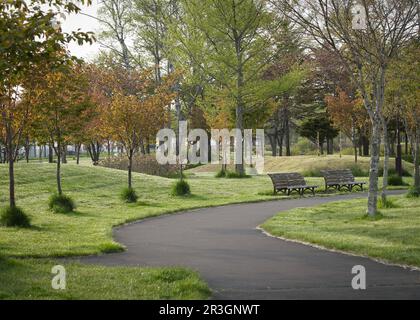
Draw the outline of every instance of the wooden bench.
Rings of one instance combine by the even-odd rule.
[[[311,185],[307,185],[305,180],[301,174],[297,173],[277,173],[273,174],[268,174],[272,181],[274,189],[274,194],[277,194],[279,191],[289,195],[294,191],[298,192],[302,196],[306,190],[310,190],[314,196],[315,194],[315,190],[318,186]]]
[[[359,187],[362,192],[363,190],[363,186],[367,183],[363,182],[355,181],[355,178],[352,173],[350,169],[346,169],[344,170],[322,170],[321,172],[324,178],[325,182],[325,191],[331,188],[341,191],[342,188],[346,188],[350,193],[354,187]]]

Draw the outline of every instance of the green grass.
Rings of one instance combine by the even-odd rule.
[[[127,172],[112,169],[90,166],[87,159],[79,167],[72,161],[63,166],[63,191],[77,203],[77,210],[67,214],[54,214],[48,207],[48,198],[56,191],[55,178],[55,165],[33,161],[28,164],[20,162],[16,165],[16,187],[17,203],[31,219],[31,228],[25,229],[0,227],[0,255],[4,257],[0,264],[0,269],[8,272],[1,272],[1,298],[26,297],[42,297],[42,290],[36,285],[31,286],[31,270],[37,270],[47,264],[49,269],[56,258],[115,252],[123,250],[123,246],[112,239],[112,227],[132,221],[178,211],[234,203],[280,199],[289,197],[280,195],[272,196],[272,185],[268,176],[254,176],[245,182],[240,179],[216,179],[213,174],[189,173],[188,183],[191,187],[192,195],[185,197],[171,196],[171,189],[174,181],[170,179],[133,173],[133,187],[139,196],[137,203],[128,204],[120,199],[120,190],[126,186]],[[76,286],[70,294],[73,299],[85,298],[85,288],[96,285],[101,278],[117,287],[115,297],[125,288],[124,276],[133,280],[132,286],[137,286],[137,282],[143,280],[137,276],[140,269],[135,268],[123,269],[125,273],[120,272],[121,268],[102,268],[91,266],[71,264],[75,271],[74,276],[84,280],[84,286]],[[0,208],[7,206],[7,167],[0,164]],[[190,297],[199,299],[207,295],[199,285],[190,287]],[[154,287],[150,282],[150,288],[156,288],[157,293],[151,289],[150,296],[165,297],[165,286]],[[88,297],[97,298],[106,298],[110,295],[109,290],[99,290]],[[174,289],[167,294],[171,297],[179,299],[187,297],[186,293],[178,292]],[[323,186],[323,180],[319,178],[307,178],[308,183]],[[18,264],[19,268],[6,269],[9,264]],[[54,298],[57,293],[51,293],[47,298]],[[12,289],[16,286],[20,290],[18,294]],[[196,275],[188,270],[192,280]],[[45,279],[51,279],[51,274],[47,274]],[[127,295],[121,293],[121,298],[129,296]],[[145,298],[140,293],[137,298]],[[156,273],[165,273],[156,269]],[[85,276],[91,272],[92,276]],[[69,297],[62,293],[64,298]]]
[[[376,219],[366,218],[366,200],[354,200],[330,203],[311,208],[299,208],[278,214],[264,223],[261,228],[273,235],[295,240],[316,244],[327,248],[340,250],[356,254],[369,256],[373,258],[382,259],[394,263],[403,264],[420,267],[420,199],[416,198],[408,199],[403,196],[391,197],[393,205],[389,208],[381,208],[381,215]]]
[[[368,175],[370,159],[369,157],[359,157],[357,165],[355,168],[354,157],[350,155],[343,155],[340,159],[339,155],[317,156],[311,155],[309,156],[275,157],[269,156],[265,156],[264,171],[270,173],[297,172],[311,176],[320,176],[319,171],[325,169],[352,169],[356,172],[359,171],[363,173],[363,175]],[[210,172],[215,173],[219,171],[222,165],[216,165],[208,164],[185,171],[188,172],[197,173]],[[409,173],[413,173],[413,164],[403,161],[403,166]],[[234,165],[227,166],[229,171],[234,171]],[[390,160],[390,164],[392,164],[396,161],[392,157]]]
[[[147,268],[125,267],[107,267],[87,265],[76,263],[66,263],[41,259],[0,259],[0,299],[155,299],[206,299],[210,293],[208,287],[195,272],[180,268]],[[52,267],[58,264],[64,265],[66,269],[66,290],[54,290],[50,284],[53,276],[51,272]]]
[[[0,249],[3,254],[13,257],[57,257],[85,255],[111,252],[123,250],[122,246],[112,240],[112,227],[140,219],[183,210],[242,202],[271,200],[288,197],[280,195],[273,197],[271,180],[266,176],[258,176],[247,179],[246,184],[240,179],[227,179],[222,182],[211,174],[193,175],[188,180],[193,194],[188,197],[171,196],[173,180],[164,178],[133,173],[133,187],[139,196],[138,203],[128,204],[120,200],[120,191],[126,184],[126,172],[107,168],[69,164],[63,166],[63,190],[79,205],[75,212],[64,215],[53,214],[48,208],[48,198],[55,190],[55,181],[54,164],[40,163],[20,164],[16,165],[17,203],[31,219],[33,227],[29,229],[0,228]],[[7,206],[7,168],[0,164],[0,207]],[[308,183],[319,185],[322,193],[323,178],[307,178]],[[411,178],[404,178],[409,182]],[[367,181],[366,177],[361,180]]]
[[[120,191],[126,184],[127,176],[126,172],[107,168],[70,164],[63,165],[63,191],[78,204],[77,210],[66,215],[54,214],[48,209],[48,198],[55,190],[55,181],[54,164],[40,163],[19,163],[16,167],[16,192],[18,205],[30,216],[33,227],[29,229],[0,228],[0,246],[2,254],[12,257],[54,257],[75,256],[118,251],[123,249],[121,245],[112,240],[112,227],[143,218],[155,216],[170,212],[237,202],[268,200],[272,200],[273,196],[258,193],[271,190],[271,183],[268,177],[264,176],[247,179],[247,185],[240,180],[230,179],[223,182],[211,176],[191,176],[188,181],[194,193],[188,197],[171,196],[171,189],[174,181],[170,179],[133,173],[133,187],[139,196],[138,203],[128,204],[120,199]],[[0,164],[0,207],[7,206],[7,168]]]

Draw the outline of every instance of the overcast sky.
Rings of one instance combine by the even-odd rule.
[[[96,19],[79,14],[68,16],[65,21],[62,21],[62,28],[64,32],[76,31],[77,29],[81,29],[81,31],[86,32],[90,31],[95,32],[100,29],[100,24]],[[69,45],[69,49],[73,55],[83,58],[88,59],[88,60],[94,57],[98,52],[100,47],[98,43],[94,43],[93,45],[86,44],[82,46],[77,45],[77,43],[72,43]],[[84,6],[78,5],[82,8],[82,12],[88,14],[92,16],[97,16],[97,10],[99,6],[98,4],[100,0],[92,0],[92,5],[88,6]]]

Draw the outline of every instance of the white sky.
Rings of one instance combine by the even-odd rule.
[[[84,32],[92,31],[93,32],[97,32],[100,28],[100,23],[96,19],[80,14],[72,14],[74,15],[67,16],[65,21],[62,21],[62,28],[64,32],[76,31],[79,29]],[[69,49],[72,54],[78,57],[87,59],[88,60],[94,57],[99,51],[100,46],[97,42],[92,45],[88,44],[81,46],[74,42],[69,45]],[[88,6],[84,5],[85,6],[79,5],[83,12],[92,16],[97,16],[97,10],[99,6],[98,4],[101,0],[92,0],[92,5]]]

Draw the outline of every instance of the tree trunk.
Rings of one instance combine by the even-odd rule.
[[[26,137],[25,140],[25,147],[24,145],[25,153],[25,159],[27,163],[29,163],[29,159],[30,147],[29,137]]]
[[[356,141],[353,141],[354,151],[354,160],[357,165],[358,162],[358,150]]]
[[[327,145],[327,155],[333,154],[331,152],[331,139],[329,138],[326,139]]]
[[[368,207],[367,212],[369,216],[375,216],[377,212],[378,183],[379,164],[380,158],[380,134],[381,122],[378,115],[375,115],[374,119],[372,119],[372,126],[371,149],[371,154],[370,169],[369,180],[368,203]]]
[[[62,148],[60,143],[58,143],[56,150],[57,159],[56,174],[57,186],[57,190],[59,195],[62,195],[61,176],[61,163],[62,159],[61,158]]]
[[[319,142],[321,143],[319,143],[320,151],[320,155],[324,155],[324,143]]]
[[[275,157],[277,156],[277,134],[273,134],[275,135],[268,135],[268,136],[270,143],[272,151],[272,156]]]
[[[14,168],[13,148],[14,149],[12,138],[13,138],[12,130],[9,125],[6,125],[7,143],[7,154],[9,165],[9,204],[11,208],[12,208],[16,207],[15,192],[15,185]]]
[[[243,64],[242,41],[241,36],[236,36],[235,40],[235,44],[237,63],[237,87],[236,110],[236,128],[240,130],[243,135],[243,118],[244,108],[243,93],[244,83]],[[243,141],[240,141],[242,147],[242,151],[238,160],[236,161],[239,162],[235,164],[235,169],[236,173],[243,176],[245,172],[244,168],[243,151]]]
[[[78,166],[80,163],[80,154],[81,144],[77,144],[76,147],[76,162]]]
[[[353,124],[352,128],[351,139],[353,145],[354,151],[354,155],[355,163],[359,162],[358,161],[358,151],[356,137],[356,130],[354,124]],[[352,121],[354,122],[354,120]]]
[[[146,140],[146,153],[150,155],[151,152],[150,147],[150,141],[148,137]]]
[[[49,163],[53,163],[53,149],[50,143],[49,145],[49,154],[48,152]]]
[[[128,159],[129,160],[128,167],[128,188],[131,189],[132,189],[132,165],[133,155],[133,151],[130,151],[130,153]]]
[[[369,157],[369,139],[365,136],[363,136],[363,156],[367,157],[368,155]]]
[[[277,136],[278,145],[279,149],[278,155],[281,157],[283,156],[283,148],[284,134],[284,130],[282,130],[281,134]]]
[[[144,142],[143,140],[140,140],[140,146],[141,154],[143,155],[147,154],[146,153]]]
[[[383,206],[384,205],[386,204],[387,196],[388,179],[389,163],[390,153],[389,138],[387,125],[386,121],[382,118],[383,135],[384,143],[384,154],[383,175],[383,183],[381,197]]]
[[[420,188],[420,129],[416,129],[416,134],[414,146],[414,187],[416,188]]]
[[[101,147],[99,142],[91,142],[87,147],[88,152],[90,156],[94,166],[98,165],[98,164],[100,157]]]
[[[14,168],[14,160],[9,158],[9,203],[12,208],[16,206],[15,195],[15,187]]]
[[[236,112],[236,126],[242,133],[243,131],[243,108],[241,104],[241,103],[237,105]],[[243,141],[238,141],[242,146],[242,151],[240,155],[240,158],[236,161],[239,162],[235,164],[235,169],[236,173],[240,175],[244,175],[244,171],[243,154]],[[238,142],[234,142],[237,143],[239,143]]]
[[[64,145],[62,148],[62,162],[63,164],[67,164],[67,145]]]
[[[290,127],[289,114],[287,109],[286,108],[285,115],[285,120],[284,133],[286,152],[286,156],[291,156],[290,139]]]

